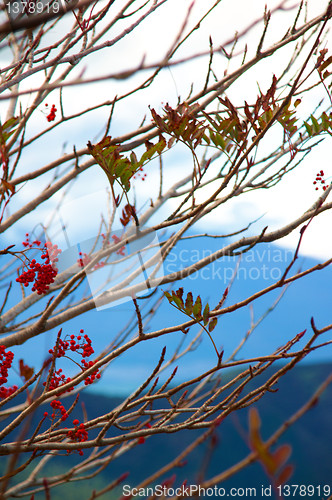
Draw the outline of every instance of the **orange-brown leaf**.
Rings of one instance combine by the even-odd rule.
[[[33,376],[34,372],[34,368],[30,367],[27,365],[25,365],[23,359],[21,359],[19,360],[19,364],[20,376],[26,381],[28,380]]]
[[[292,465],[287,465],[281,472],[275,482],[277,486],[281,485],[287,482],[293,474],[294,468]]]
[[[292,449],[290,445],[286,444],[285,444],[281,446],[273,453],[273,457],[275,461],[277,466],[280,467],[285,464],[291,454]]]

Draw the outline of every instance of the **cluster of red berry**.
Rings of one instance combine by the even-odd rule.
[[[70,342],[66,340],[59,339],[58,347],[56,357],[60,358],[65,356],[67,351],[70,350],[73,352],[77,352],[81,350],[83,351],[80,354],[84,357],[88,357],[95,352],[94,351],[91,345],[92,341],[85,333],[84,337],[84,341],[82,341],[82,335],[78,335],[75,341],[75,335],[71,334],[70,337]],[[55,347],[48,352],[53,355],[55,351]],[[80,334],[84,333],[84,329],[80,329]]]
[[[34,258],[29,265],[30,269],[17,278],[16,281],[21,283],[27,286],[34,281],[34,284],[31,290],[36,291],[39,296],[47,292],[50,284],[54,282],[54,278],[57,276],[57,271],[49,264],[42,265],[38,263],[37,264]]]
[[[91,258],[88,254],[80,252],[79,253],[79,259],[77,260],[77,264],[82,268],[89,264],[91,262]],[[93,270],[96,270],[105,266],[105,262],[103,261],[99,261],[93,268]],[[116,254],[118,255],[125,256],[125,246],[121,246],[117,251]],[[116,235],[112,235],[112,237],[114,244],[120,243],[121,239]],[[101,234],[101,235],[103,239],[103,245],[109,245],[110,243],[107,239],[104,233]]]
[[[91,261],[91,260],[90,256],[85,253],[79,252],[79,258],[77,261],[78,265],[82,268],[89,264]],[[104,267],[105,263],[106,262],[101,261],[99,262],[97,262],[93,268],[93,270],[96,270],[102,267]]]
[[[93,382],[94,384],[95,379],[100,379],[101,376],[99,372],[99,369],[96,369],[95,371],[91,373],[91,375],[86,377],[84,382],[86,386],[87,385],[91,385]],[[95,363],[92,361],[90,360],[88,363],[87,361],[83,359],[81,362],[81,363],[85,370],[92,367]]]
[[[73,442],[83,442],[88,440],[88,433],[86,429],[84,423],[80,423],[78,419],[74,419],[73,422],[75,429],[67,432],[67,437]],[[61,415],[60,420],[65,421],[69,416],[69,415],[64,407],[60,401],[54,400],[50,404],[54,412],[51,414],[51,418],[53,421],[56,417]],[[76,451],[78,451],[79,455],[83,455],[83,451],[80,449]],[[44,414],[44,419],[48,417],[48,413],[47,410]],[[70,452],[70,450],[67,450],[68,455]]]
[[[58,261],[58,256],[61,252],[61,251],[56,244],[54,245],[50,242],[46,242],[42,248],[40,248],[42,241],[36,240],[31,243],[29,239],[29,233],[26,233],[26,240],[22,242],[23,246],[30,249],[35,246],[42,252],[41,259],[45,261],[41,264],[34,259],[30,261],[26,258],[25,267],[27,270],[22,273],[16,280],[17,282],[21,283],[26,287],[28,287],[30,283],[33,283],[32,290],[37,292],[37,294],[41,295],[47,292],[50,284],[54,282],[55,277],[57,276],[58,270],[55,265]]]
[[[97,262],[94,267],[93,269],[96,270],[105,266],[105,262],[103,261],[99,261],[101,262]]]
[[[147,174],[142,172],[145,172],[143,171],[143,167],[140,167],[136,173],[133,177],[135,180],[136,178],[136,176],[140,178],[141,176],[141,180],[144,181],[146,177]]]
[[[49,353],[57,358],[68,357],[68,351],[76,352],[82,357],[81,364],[81,368],[83,372],[92,367],[96,362],[85,360],[95,352],[92,346],[92,342],[88,335],[70,335],[68,340],[64,340],[60,339],[61,329],[58,334],[57,344],[54,348],[49,350]],[[0,344],[0,386],[7,383],[8,375],[8,371],[12,365],[14,354],[10,351],[6,351],[6,347]],[[48,389],[49,391],[60,388],[59,396],[74,389],[70,386],[61,392],[61,386],[73,380],[69,377],[67,377],[62,373],[62,369],[58,369],[53,372]],[[78,418],[73,421],[75,429],[67,432],[67,437],[74,442],[85,442],[88,438],[88,434],[83,423],[79,423]],[[50,404],[52,411],[50,418],[53,420],[59,417],[61,421],[64,421],[70,416],[60,400],[53,400]],[[18,388],[16,385],[11,388],[0,387],[0,398],[5,399],[16,391]],[[98,367],[94,372],[85,378],[85,385],[91,384],[101,376]],[[44,411],[44,419],[48,417],[48,412]],[[83,455],[82,450],[78,450],[79,455]],[[84,333],[84,329],[80,329],[80,334]]]
[[[50,415],[53,421],[59,412],[61,415],[61,420],[64,421],[69,417],[69,416],[66,410],[60,401],[56,400],[53,400],[50,404],[53,410],[53,413]],[[48,414],[46,411],[44,414],[45,418]]]
[[[62,373],[62,369],[60,368],[54,372],[49,385],[49,390],[53,390],[71,381],[71,377],[67,377]],[[70,392],[75,388],[71,387],[62,392]],[[46,383],[46,382],[42,383],[45,387]]]
[[[14,356],[13,352],[6,350],[5,346],[1,345],[0,346],[0,399],[4,399],[8,397],[15,392],[19,388],[15,385],[12,387],[7,388],[2,385],[7,383],[8,377],[8,370],[11,368]]]
[[[124,256],[125,256],[125,246],[122,246],[116,253],[119,255]],[[115,235],[112,235],[112,240],[113,238],[114,244],[115,244],[119,243],[121,240],[122,239]]]
[[[88,433],[86,429],[85,428],[85,424],[83,423],[79,423],[79,419],[74,419],[73,422],[74,427],[75,425],[75,429],[71,431],[68,431],[67,436],[72,442],[84,442],[88,440]],[[78,451],[79,455],[83,456],[83,452],[80,448]],[[70,453],[69,449],[66,453]]]
[[[46,117],[48,122],[54,121],[56,117],[57,108],[56,108],[54,104],[53,104],[49,113]],[[48,107],[48,104],[45,104],[46,107]]]
[[[57,358],[65,357],[68,351],[76,352],[82,357],[81,366],[82,371],[85,371],[93,366],[95,362],[91,361],[87,362],[84,358],[90,357],[94,352],[91,339],[85,334],[82,339],[82,335],[74,336],[76,335],[71,335],[69,340],[59,338],[58,342],[57,351],[56,350],[56,346],[48,351],[52,355],[56,354]],[[54,372],[50,381],[49,390],[52,390],[60,387],[70,382],[71,378],[66,376],[62,373],[62,369],[59,369]],[[95,380],[100,378],[99,369],[96,369],[93,373],[85,378],[85,385],[91,385]],[[63,393],[72,391],[74,387],[68,387]],[[80,334],[84,334],[84,330],[80,330]],[[47,385],[45,381],[43,385]]]
[[[29,233],[26,233],[26,237],[25,241],[22,242],[22,245],[27,248],[33,248],[31,247],[35,246],[39,247],[41,245],[41,241],[39,240],[34,240],[32,243],[30,240]]]
[[[324,191],[328,188],[328,185],[326,185],[326,180],[325,182],[324,175],[325,175],[323,170],[319,170],[321,171],[317,173],[315,180],[313,183],[314,185],[318,185],[316,184],[319,183],[322,185],[323,192]],[[315,190],[318,190],[319,188],[320,187],[316,186]]]
[[[89,264],[91,260],[90,256],[85,253],[79,252],[79,259],[77,261],[78,265],[83,268],[84,267]]]
[[[81,367],[84,372],[86,370],[94,365],[94,361],[87,361],[83,358],[87,358],[93,354],[92,342],[88,335],[80,335],[76,336],[72,334],[67,341],[60,338],[61,329],[58,335],[58,344],[54,348],[49,350],[49,353],[57,358],[65,357],[69,351],[76,352],[82,356]],[[68,431],[67,437],[74,442],[82,442],[88,440],[88,434],[83,423],[79,424],[79,422],[76,418],[73,422],[75,429],[72,431]],[[53,373],[49,386],[49,391],[58,388],[71,381],[71,377],[67,377],[62,373],[62,369],[59,369]],[[51,401],[51,407],[55,410],[61,411],[61,420],[65,420],[68,418],[68,414],[60,401]],[[85,385],[89,385],[101,377],[98,367],[94,372],[85,378]],[[59,394],[72,391],[74,387],[70,387]],[[53,420],[56,415],[54,411],[51,416]],[[83,455],[82,450],[78,450],[79,455]],[[80,334],[84,333],[84,329],[80,329]],[[43,415],[47,417],[47,412]]]

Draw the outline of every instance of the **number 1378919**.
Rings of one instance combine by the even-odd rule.
[[[8,15],[28,14],[27,15],[46,13],[58,13],[60,9],[60,2],[55,0],[49,3],[44,3],[40,1],[33,1],[18,1],[8,2],[7,7]]]
[[[315,496],[316,498],[327,497],[331,496],[331,487],[328,485],[311,485],[289,484],[285,484],[277,487],[278,492],[279,496],[286,497],[307,497],[305,496],[311,497]]]

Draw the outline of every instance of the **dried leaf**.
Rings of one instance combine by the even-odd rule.
[[[19,366],[20,376],[26,381],[28,381],[34,374],[34,368],[24,364],[24,360],[20,358],[19,362]]]
[[[273,453],[273,457],[277,466],[279,467],[283,466],[290,456],[291,454],[292,449],[290,445],[286,444],[285,444],[281,446]]]
[[[278,477],[276,478],[275,482],[277,486],[281,485],[287,482],[288,482],[294,471],[294,467],[291,465],[287,465],[280,473]]]
[[[215,328],[217,324],[218,320],[215,316],[214,318],[212,318],[208,325],[208,331],[211,333]]]
[[[130,218],[135,216],[135,207],[132,205],[128,204],[123,208],[122,212],[122,216],[120,219],[120,221],[124,227],[130,222]]]

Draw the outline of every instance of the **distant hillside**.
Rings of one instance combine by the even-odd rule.
[[[331,322],[331,299],[332,265],[325,269],[306,276],[300,280],[290,284],[275,309],[270,309],[281,293],[280,288],[229,314],[222,315],[212,335],[217,347],[223,347],[226,359],[238,345],[250,327],[253,314],[254,322],[270,310],[265,319],[255,329],[237,355],[237,359],[269,354],[305,329],[308,331],[298,346],[305,344],[312,332],[309,318],[314,317],[317,327],[321,328]],[[110,395],[121,395],[133,391],[154,370],[162,349],[166,345],[166,358],[169,359],[183,337],[180,332],[150,340],[134,347],[112,363],[112,370],[106,370],[98,384],[99,390]],[[293,251],[281,248],[271,244],[260,244],[243,255],[235,278],[226,300],[225,307],[247,298],[252,294],[267,287],[280,278],[293,257]],[[124,328],[130,318],[136,315],[131,301],[99,311],[93,310],[62,325],[64,334],[78,333],[82,327],[90,336],[96,353],[102,351],[115,335]],[[230,282],[233,271],[240,259],[225,257],[178,283],[173,284],[176,290],[181,285],[186,293],[191,291],[195,297],[200,294],[204,305],[207,301],[212,309],[216,306]],[[229,239],[222,240],[203,237],[183,241],[172,251],[164,265],[164,275],[186,267],[229,243]],[[199,348],[182,358],[177,375],[177,380],[182,381],[210,368],[216,362],[216,355],[209,338],[204,334]],[[16,359],[33,359],[35,368],[39,368],[47,356],[49,348],[53,347],[58,329],[44,335],[38,336],[13,349]],[[144,328],[145,333],[185,321],[186,317],[164,301],[154,317]],[[303,362],[329,362],[332,358],[332,344],[311,353]],[[300,269],[304,271],[318,264],[316,260],[300,256],[290,271],[291,276]],[[184,340],[187,346],[200,327],[193,326]],[[141,299],[140,306],[143,315],[148,312],[152,304]],[[330,331],[324,335],[323,343],[331,338]],[[163,293],[160,289],[153,298],[153,302]],[[72,364],[70,376],[75,373],[76,367]],[[16,377],[10,384],[19,383]]]
[[[331,452],[332,442],[331,418],[332,412],[332,387],[330,386],[311,410],[284,434],[280,442],[289,444],[293,447],[290,461],[296,468],[291,480],[292,484],[318,485],[331,484],[332,472]],[[51,500],[87,500],[93,488],[101,488],[110,481],[120,476],[124,472],[130,472],[126,483],[133,487],[140,481],[176,456],[190,441],[197,431],[188,431],[180,434],[155,435],[114,462],[97,478],[88,481],[65,485],[52,492]],[[331,371],[331,364],[322,364],[312,365],[308,364],[296,368],[279,381],[277,392],[267,394],[256,404],[262,420],[262,434],[264,439],[268,438],[289,416],[308,400],[317,387]],[[208,443],[195,450],[189,457],[186,465],[175,470],[177,486],[186,478],[190,484],[196,481],[204,464],[206,478],[211,477],[234,464],[248,454],[249,450],[246,441],[248,410],[241,410],[224,421],[217,430],[218,442],[208,463]],[[224,487],[259,487],[270,482],[259,464],[254,464],[222,485]],[[87,392],[81,395],[89,419],[93,418],[121,403],[121,399]],[[54,459],[49,471],[59,472],[77,460],[76,455]],[[120,488],[117,493],[107,494],[100,498],[107,499],[120,498],[122,492]],[[82,411],[79,404],[73,415],[82,418]],[[45,498],[44,495],[36,495],[35,500]]]
[[[269,354],[303,330],[308,330],[298,346],[304,345],[312,333],[310,321],[312,316],[319,328],[331,323],[331,297],[332,267],[330,266],[322,271],[318,271],[290,284],[274,310],[270,309],[281,294],[281,289],[276,289],[240,309],[221,316],[213,333],[213,338],[218,348],[223,347],[226,359],[238,345],[250,327],[253,313],[254,321],[258,321],[260,317],[270,310],[266,317],[255,329],[238,354],[237,359]],[[261,244],[243,255],[235,278],[224,305],[226,307],[249,297],[254,293],[269,286],[281,277],[293,257],[293,251],[268,244]],[[167,348],[166,356],[170,357],[173,350],[177,347],[181,334],[172,334],[136,346],[115,362],[112,367],[112,376],[106,372],[100,383],[102,390],[111,394],[115,390],[121,393],[134,390],[137,384],[143,382],[154,367],[165,344]],[[192,291],[195,298],[200,293],[204,305],[207,301],[211,308],[215,307],[229,284],[238,259],[227,257],[214,262],[204,269],[174,285],[176,290],[181,285],[186,293]],[[105,347],[105,341],[122,328],[134,312],[132,303],[128,302],[102,311],[92,311],[84,318],[85,330],[93,332],[93,340],[97,350]],[[183,241],[172,252],[164,265],[165,275],[185,267],[210,254],[230,242],[203,237]],[[197,370],[201,371],[210,368],[215,362],[215,352],[208,337],[203,334],[200,347],[183,358],[177,374],[178,380],[197,375]],[[181,323],[186,319],[183,314],[177,311],[167,301],[162,304],[154,318],[145,327],[146,332]],[[328,346],[311,353],[303,362],[329,362],[332,358],[332,346]],[[299,270],[303,271],[318,264],[316,260],[300,256],[290,271],[289,275],[296,274]],[[184,341],[188,344],[199,328],[193,326]],[[141,300],[140,306],[143,313],[150,308],[144,309],[145,301]],[[323,342],[330,339],[330,332],[326,332]],[[75,325],[80,324],[77,319]]]

